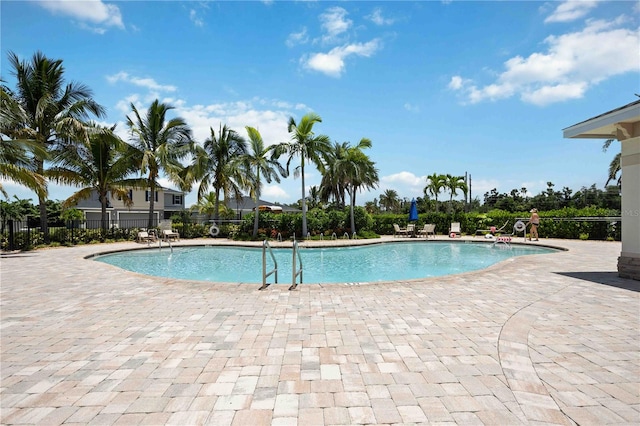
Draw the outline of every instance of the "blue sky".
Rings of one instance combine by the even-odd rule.
[[[402,198],[421,196],[429,173],[471,174],[473,196],[480,198],[493,187],[504,193],[525,186],[531,196],[545,189],[548,180],[561,187],[604,186],[609,163],[619,148],[617,142],[604,154],[601,140],[563,140],[562,129],[633,101],[640,92],[639,2],[624,1],[532,2],[430,1],[426,2],[226,1],[1,1],[1,74],[11,87],[16,86],[6,62],[9,50],[27,59],[38,49],[51,58],[63,59],[67,78],[90,86],[96,100],[108,110],[104,124],[117,124],[121,136],[128,137],[124,123],[132,102],[142,110],[157,98],[176,107],[175,114],[184,118],[193,129],[196,140],[203,142],[222,123],[245,135],[244,126],[257,127],[268,144],[288,140],[287,119],[313,111],[323,118],[314,131],[328,135],[332,141],[356,143],[365,136],[373,141],[368,153],[379,169],[380,187],[358,196],[358,204],[369,201],[387,189],[395,189]],[[278,184],[265,185],[262,199],[290,204],[301,198],[301,180],[290,177]],[[50,185],[50,199],[68,198],[75,188]],[[37,199],[31,192],[5,181],[5,190],[20,197]],[[320,184],[320,174],[312,168],[307,168],[306,186]],[[197,201],[194,191],[186,197],[187,206]]]

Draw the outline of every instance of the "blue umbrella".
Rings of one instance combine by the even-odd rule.
[[[416,221],[418,220],[418,216],[417,203],[415,199],[416,198],[412,199],[409,213],[409,217],[408,220],[411,221]]]

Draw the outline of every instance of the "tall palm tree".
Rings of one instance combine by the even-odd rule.
[[[337,168],[338,174],[343,182],[347,192],[350,196],[350,210],[351,232],[356,232],[355,224],[354,211],[357,191],[361,189],[372,189],[376,187],[379,180],[378,173],[374,163],[367,155],[362,152],[362,149],[369,148],[373,145],[370,140],[363,137],[357,146],[347,148],[345,158],[339,162]]]
[[[450,198],[449,203],[451,207],[453,197],[457,194],[457,190],[460,189],[466,196],[467,190],[467,185],[465,182],[464,176],[454,176],[446,173],[445,178],[445,187],[449,190],[450,194]]]
[[[253,238],[257,236],[259,224],[259,216],[258,201],[261,195],[262,183],[262,178],[269,183],[273,181],[280,182],[280,175],[287,177],[287,171],[277,160],[272,158],[270,154],[271,147],[265,147],[262,137],[258,130],[252,127],[246,126],[245,128],[248,134],[251,151],[240,158],[240,160],[245,166],[250,177],[250,194],[253,198],[256,206],[255,210],[254,219]]]
[[[57,165],[49,169],[48,174],[55,182],[81,187],[81,189],[73,194],[63,202],[63,208],[74,206],[81,200],[89,198],[95,190],[101,205],[101,229],[106,232],[107,228],[107,208],[109,201],[109,195],[122,199],[127,207],[133,204],[128,193],[128,187],[146,187],[146,179],[128,179],[128,176],[134,173],[138,170],[137,164],[131,160],[135,155],[134,149],[119,138],[114,132],[115,126],[108,128],[91,123],[89,127],[89,140],[84,143],[64,145],[54,152],[54,160]]]
[[[391,189],[387,189],[384,193],[380,195],[380,199],[379,202],[382,207],[383,205],[386,211],[395,211],[399,203],[399,197],[397,191]]]
[[[326,163],[325,168],[320,185],[320,196],[322,201],[327,202],[332,198],[339,209],[345,207],[346,193],[346,189],[344,180],[340,173],[339,166],[346,156],[348,151],[349,145],[347,141],[342,143],[334,143],[333,149],[325,158]]]
[[[198,192],[198,200],[207,194],[211,185],[215,193],[214,220],[219,220],[219,213],[220,193],[222,192],[225,199],[229,199],[231,195],[236,198],[242,198],[242,190],[249,186],[249,177],[245,174],[241,164],[238,160],[248,152],[247,143],[238,133],[224,125],[220,124],[218,134],[210,127],[210,137],[205,140],[203,146],[196,146],[193,162],[190,168],[190,177],[187,181],[200,181]]]
[[[441,174],[434,173],[431,175],[427,176],[427,185],[424,189],[425,195],[430,194],[434,196],[435,200],[435,207],[436,213],[438,210],[438,195],[446,185],[446,176]]]
[[[141,116],[138,110],[132,102],[130,106],[133,113],[133,118],[127,116],[127,125],[131,134],[131,140],[136,151],[134,159],[139,166],[142,175],[146,175],[147,183],[150,193],[149,202],[148,228],[154,227],[154,215],[155,195],[158,184],[158,179],[161,172],[165,172],[169,179],[175,182],[179,181],[179,174],[184,168],[180,161],[192,151],[191,130],[184,120],[178,117],[167,120],[166,114],[175,107],[160,102],[156,99],[152,103],[144,116]]]
[[[20,127],[30,133],[29,139],[33,140],[44,151],[54,146],[63,139],[76,138],[83,133],[83,122],[92,115],[99,117],[104,116],[104,109],[92,99],[92,92],[87,86],[73,81],[65,85],[63,61],[48,59],[42,52],[36,52],[30,61],[21,61],[15,53],[9,52],[9,63],[17,80],[15,96],[27,118]],[[45,242],[49,241],[46,204],[46,194],[41,191],[38,193],[41,230],[44,234]],[[45,175],[44,164],[45,158],[37,154],[34,158],[34,171],[41,176]]]
[[[288,125],[288,131],[291,135],[290,141],[281,143],[274,146],[273,153],[275,159],[278,159],[281,155],[286,154],[289,156],[286,167],[288,173],[291,162],[294,157],[300,157],[300,168],[295,170],[294,177],[301,175],[302,198],[301,200],[302,214],[302,236],[306,238],[307,232],[306,201],[305,178],[305,164],[307,160],[312,163],[317,167],[320,172],[324,172],[324,161],[331,149],[330,141],[327,135],[314,135],[313,130],[314,124],[322,122],[321,117],[314,113],[308,113],[302,117],[298,124],[291,116]]]

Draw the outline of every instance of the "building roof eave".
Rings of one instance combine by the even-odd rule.
[[[640,100],[637,100],[621,107],[604,113],[563,129],[563,138],[570,138],[599,139],[616,139],[619,133],[620,128],[620,124],[628,123],[632,123],[640,121]]]

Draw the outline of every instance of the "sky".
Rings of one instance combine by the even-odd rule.
[[[38,50],[50,58],[63,60],[67,80],[84,83],[93,90],[93,98],[107,110],[103,125],[117,124],[117,132],[127,141],[126,119],[132,104],[144,111],[156,98],[175,107],[171,113],[186,120],[199,144],[225,124],[245,136],[245,125],[257,128],[268,145],[290,140],[286,122],[314,111],[323,121],[314,126],[314,133],[327,135],[333,142],[357,144],[364,136],[373,142],[366,152],[375,163],[381,179],[377,188],[357,195],[357,205],[378,198],[386,189],[394,189],[402,199],[422,196],[428,174],[470,175],[472,197],[483,200],[483,195],[495,187],[501,193],[525,187],[529,196],[539,194],[553,181],[556,190],[595,185],[603,190],[609,164],[621,147],[617,141],[604,153],[603,141],[563,139],[562,129],[639,99],[640,85],[639,1],[380,1],[100,1],[5,1],[0,2],[1,34],[0,74],[12,89],[16,84],[6,57],[10,51],[27,60]],[[301,180],[290,176],[279,183],[264,184],[261,199],[288,204],[301,199]],[[2,184],[11,197],[38,199],[33,193],[6,180]],[[64,200],[77,188],[49,184],[49,199]],[[306,188],[320,183],[321,175],[314,167],[306,167]],[[197,202],[196,188],[186,196],[187,207]],[[175,187],[162,178],[163,186]]]

